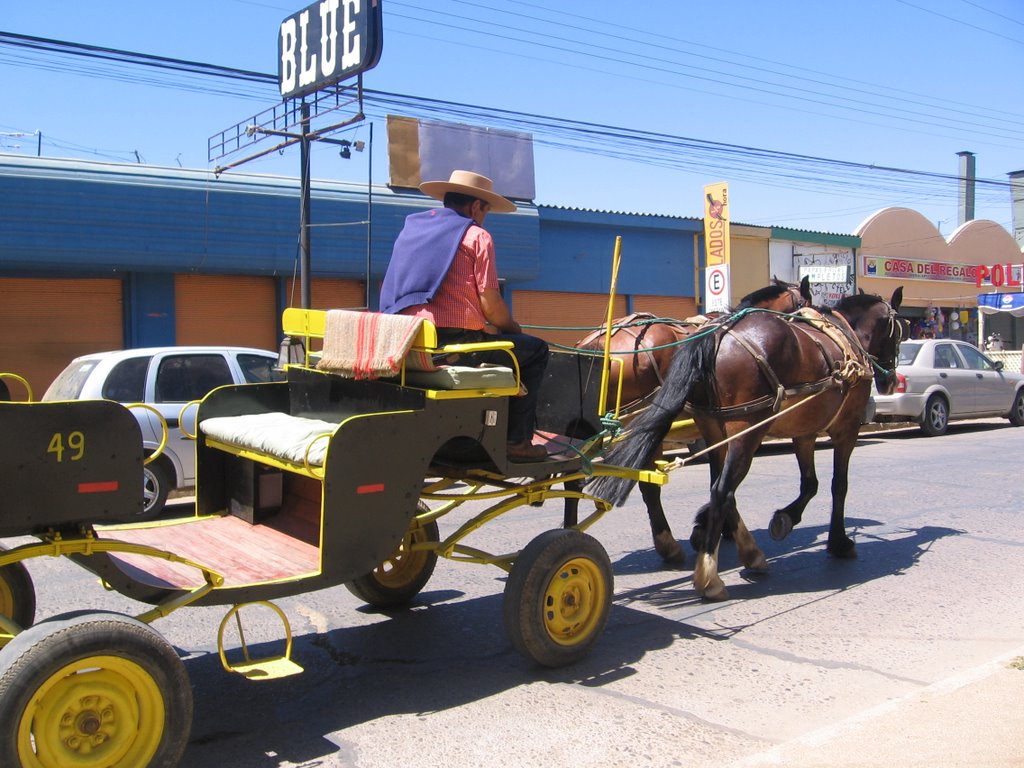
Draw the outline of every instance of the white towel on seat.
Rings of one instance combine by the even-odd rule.
[[[326,314],[323,355],[316,368],[358,379],[369,379],[396,375],[401,369],[404,360],[420,330],[423,320],[417,317],[370,312],[360,312],[344,310],[328,310]]]

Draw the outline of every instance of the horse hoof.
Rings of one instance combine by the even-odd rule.
[[[702,595],[703,599],[708,602],[721,602],[729,599],[729,595],[727,590],[724,585],[719,585],[719,586],[705,590]]]
[[[672,536],[670,532],[662,532],[654,537],[654,546],[657,553],[663,560],[666,563],[674,565],[681,565],[685,563],[685,555],[677,540]]]
[[[745,566],[748,571],[757,574],[767,574],[770,570],[769,564],[762,552],[751,564]]]
[[[832,556],[839,559],[856,559],[857,557],[856,548],[853,542],[849,542],[848,545],[840,547],[827,547],[827,551]]]
[[[793,529],[793,524],[791,519],[788,514],[777,512],[773,517],[770,523],[769,531],[772,539],[776,541],[780,541],[786,538]]]

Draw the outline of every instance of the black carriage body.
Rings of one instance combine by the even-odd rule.
[[[573,438],[587,439],[601,432],[603,428],[598,408],[600,393],[602,358],[592,354],[572,352],[552,351],[540,392],[537,411],[537,423],[538,429]]]
[[[322,468],[284,466],[262,456],[227,450],[199,434],[197,438],[196,517],[149,526],[113,525],[96,530],[100,538],[154,547],[217,569],[203,558],[221,533],[204,534],[225,517],[240,518],[248,525],[234,525],[231,534],[241,560],[249,561],[254,577],[230,580],[191,602],[195,605],[229,605],[255,600],[271,600],[348,582],[369,573],[397,549],[417,512],[421,491],[428,478],[450,477],[475,468],[499,476],[543,478],[580,469],[584,459],[568,453],[543,462],[510,464],[505,457],[509,398],[498,396],[452,396],[387,380],[357,380],[298,366],[289,368],[286,382],[229,386],[214,389],[199,405],[196,424],[215,417],[238,417],[275,413],[335,423]],[[119,426],[106,433],[106,443],[88,433],[94,447],[105,445],[121,491],[119,507],[83,506],[80,499],[60,496],[60,504],[36,485],[20,489],[20,515],[4,529],[11,535],[41,531],[55,521],[32,519],[31,496],[61,510],[57,522],[99,523],[127,518],[125,512],[141,504],[141,440],[133,416],[120,405],[103,403],[94,415]],[[591,355],[553,352],[540,397],[538,429],[585,440],[601,430],[596,410],[601,363]],[[70,555],[118,592],[154,605],[196,589],[202,578],[194,572],[195,583],[186,587],[160,575],[158,558],[130,558],[116,551]],[[309,564],[285,576],[263,577],[259,563],[276,556],[257,532],[268,529],[302,542]],[[53,429],[80,420],[83,416],[53,409]]]
[[[143,447],[141,431],[135,418],[127,408],[114,402],[98,400],[36,403],[0,403],[0,537],[42,533],[48,530],[77,529],[80,525],[122,520],[141,513],[143,501]]]

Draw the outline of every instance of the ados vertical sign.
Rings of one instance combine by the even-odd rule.
[[[381,0],[319,0],[287,18],[280,25],[278,39],[279,87],[282,98],[287,99],[305,95],[359,74],[374,67],[378,63],[382,48],[382,17]]]
[[[728,186],[725,182],[704,186],[705,199],[704,206],[705,261],[705,293],[704,312],[727,311],[731,302],[730,275],[730,242]]]

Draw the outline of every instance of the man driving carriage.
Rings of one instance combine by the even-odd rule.
[[[513,202],[494,192],[491,179],[470,171],[454,170],[448,181],[424,182],[419,190],[443,203],[445,207],[409,215],[394,245],[393,252],[381,289],[380,310],[385,313],[412,315],[430,320],[437,328],[440,345],[492,340],[511,340],[526,393],[511,400],[509,410],[508,457],[513,461],[541,461],[547,456],[544,447],[533,445],[537,400],[549,355],[547,342],[524,333],[499,292],[494,241],[482,224],[488,212],[508,213],[517,210]],[[502,364],[508,361],[503,351],[473,353],[473,362]],[[489,335],[489,326],[498,332]]]

